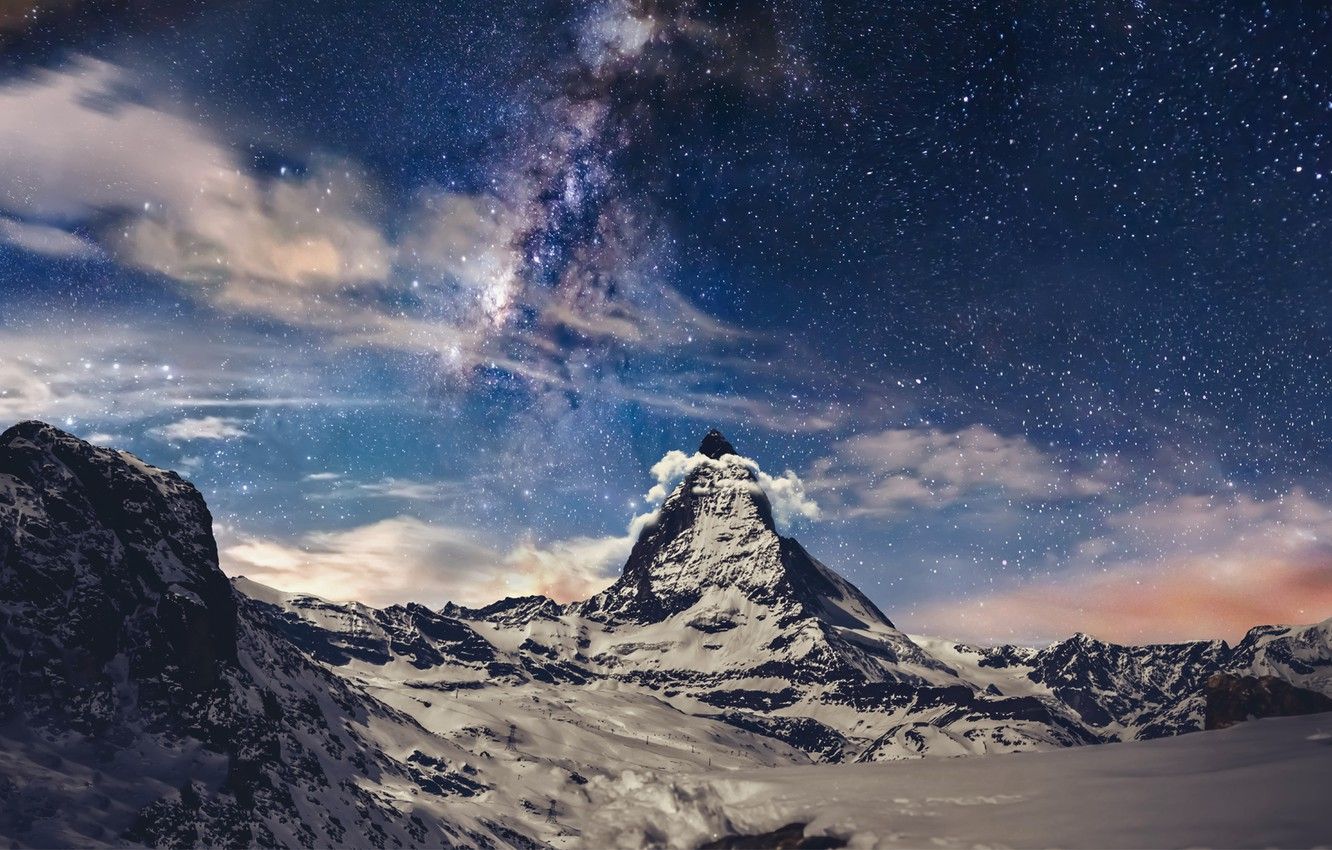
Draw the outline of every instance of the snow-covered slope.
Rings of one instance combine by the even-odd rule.
[[[1055,700],[1072,710],[1091,734],[1104,741],[1152,739],[1210,728],[1206,708],[1217,683],[1208,684],[1215,676],[1250,677],[1270,676],[1317,694],[1332,695],[1332,620],[1308,626],[1255,627],[1234,648],[1221,640],[1138,646],[1112,644],[1081,634],[1038,650],[1016,646],[975,647],[932,639],[915,638],[933,654],[960,671],[969,680],[1009,693],[1028,693]]]
[[[875,850],[895,848],[1050,848],[1324,847],[1332,844],[1332,824],[1326,816],[1327,777],[1332,760],[1332,715],[1261,720],[1220,731],[1171,739],[977,759],[940,759],[893,765],[831,765],[664,776],[634,773],[615,784],[594,784],[585,846],[611,848],[696,848],[729,836],[825,836],[829,843],[808,846],[845,846]],[[774,840],[726,846],[777,846]]]

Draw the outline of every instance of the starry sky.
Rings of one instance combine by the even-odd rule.
[[[641,524],[708,427],[717,426],[760,467],[783,530],[862,588],[904,629],[978,640],[1043,641],[1081,630],[1125,642],[1238,636],[1251,625],[1332,617],[1332,297],[1332,12],[1324,3],[992,2],[550,2],[35,0],[0,5],[0,420],[40,418],[186,474],[210,501],[225,569],[280,587],[372,602],[482,603],[510,594],[586,597],[615,576]]]

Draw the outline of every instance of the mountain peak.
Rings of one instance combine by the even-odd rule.
[[[620,578],[610,587],[578,606],[581,613],[639,623],[660,622],[695,608],[705,619],[717,611],[766,609],[780,617],[813,617],[830,626],[853,628],[895,628],[885,615],[855,588],[811,556],[793,539],[782,537],[775,527],[771,505],[759,482],[753,463],[742,458],[719,431],[713,428],[704,439],[698,452],[708,459],[697,463],[668,497],[633,546]]]
[[[718,429],[713,428],[704,437],[697,452],[714,460],[720,459],[724,455],[739,455],[732,445]]]

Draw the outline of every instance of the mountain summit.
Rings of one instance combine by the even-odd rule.
[[[720,459],[724,455],[738,455],[733,446],[718,429],[713,428],[704,437],[697,452],[714,460]]]
[[[809,555],[798,542],[777,533],[769,500],[759,483],[754,464],[739,455],[722,434],[714,428],[704,438],[685,477],[664,502],[655,520],[642,531],[617,582],[582,606],[585,613],[633,622],[659,622],[694,608],[706,608],[707,619],[730,620],[733,612],[750,604],[772,609],[777,620],[786,621],[813,617],[830,625],[851,628],[895,628],[885,615],[856,588]]]

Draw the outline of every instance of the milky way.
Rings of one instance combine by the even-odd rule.
[[[979,638],[1042,639],[1080,628],[1124,639],[1230,635],[1258,620],[1315,621],[1332,612],[1332,370],[1329,366],[1332,77],[1330,12],[1313,4],[1218,3],[1196,8],[1119,0],[1034,8],[1014,4],[621,2],[468,4],[239,3],[45,4],[0,19],[0,406],[5,421],[37,416],[186,473],[210,498],[228,570],[373,601],[468,599],[536,590],[570,598],[604,585],[654,500],[647,495],[716,424],[790,502],[785,528],[907,626]],[[402,561],[399,586],[358,586],[354,566],[370,558]]]

